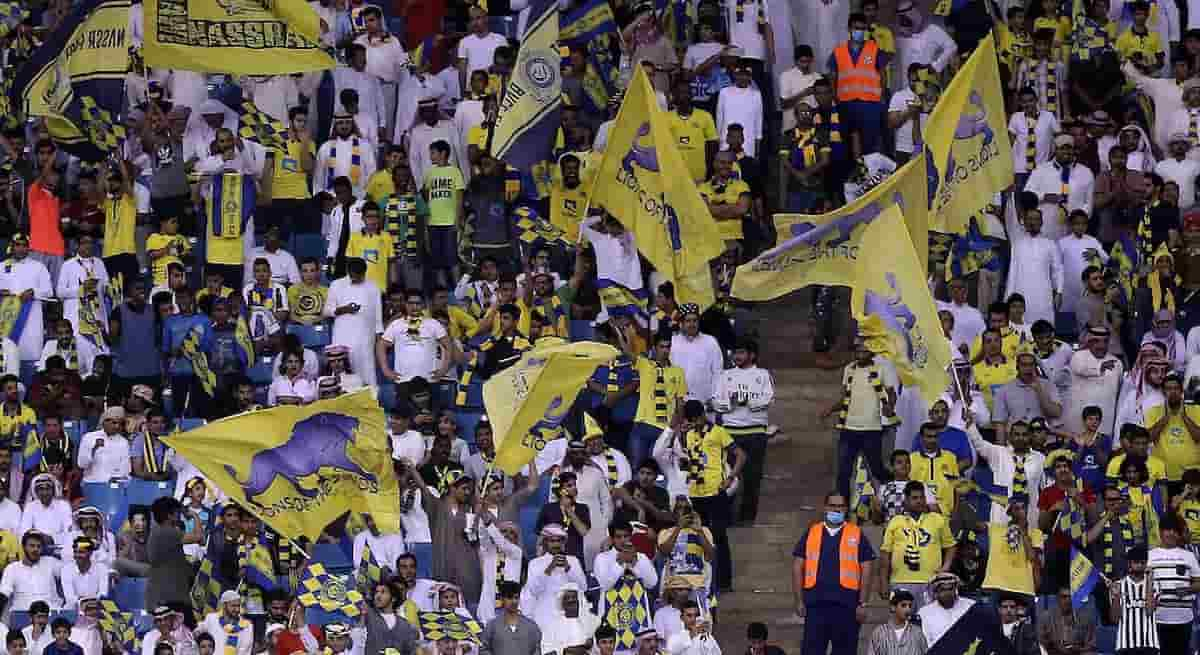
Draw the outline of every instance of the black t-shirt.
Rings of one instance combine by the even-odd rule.
[[[540,511],[536,525],[536,530],[539,534],[544,526],[557,523],[563,526],[567,532],[567,536],[564,548],[564,554],[573,555],[583,561],[583,534],[579,533],[573,523],[565,521],[560,505],[556,502],[545,504]],[[591,526],[591,520],[589,508],[586,504],[575,502],[575,515],[585,523]]]
[[[654,507],[662,511],[670,512],[670,497],[666,490],[654,484],[650,490],[642,489],[641,491]],[[614,522],[619,523],[623,521],[641,521],[636,508],[623,505],[616,513]],[[673,522],[657,521],[648,516],[645,522],[657,532],[673,526]],[[625,483],[623,487],[629,494],[634,495],[636,490],[641,489],[635,481],[631,480]]]

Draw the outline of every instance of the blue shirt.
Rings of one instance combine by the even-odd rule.
[[[73,642],[68,641],[65,647],[60,648],[56,642],[52,642],[44,648],[43,655],[83,655],[83,651],[81,647]]]
[[[619,422],[632,422],[637,412],[639,393],[633,393],[620,401],[612,410],[612,419]],[[617,387],[623,387],[638,379],[637,371],[631,359],[626,355],[622,354],[616,360],[616,383]],[[598,367],[590,380],[606,388],[610,385],[610,373],[612,366],[608,365]],[[592,408],[597,408],[603,404],[603,394],[593,394]]]
[[[1099,435],[1092,446],[1082,447],[1073,440],[1066,443],[1066,448],[1076,453],[1075,461],[1073,468],[1076,476],[1084,481],[1085,485],[1098,493],[1102,492],[1106,484],[1105,470],[1112,451],[1112,435]]]
[[[840,544],[842,537],[841,529],[834,535],[830,535],[827,527],[822,523],[824,533],[821,542],[820,557],[817,572],[817,583],[813,588],[804,590],[804,601],[806,606],[825,605],[837,605],[854,608],[858,605],[860,591],[847,589],[841,586],[839,575]],[[876,560],[876,554],[865,532],[862,532],[859,547],[858,559],[860,563]],[[792,553],[793,557],[805,558],[808,532],[806,529],[803,537],[798,541]],[[870,581],[862,580],[863,586]]]
[[[938,440],[939,448],[953,453],[957,460],[967,460],[974,464],[975,455],[968,436],[963,430],[948,426],[939,434]],[[918,431],[910,447],[910,452],[924,452],[921,442],[920,432]]]

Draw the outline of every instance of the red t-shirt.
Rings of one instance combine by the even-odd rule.
[[[298,652],[305,653],[306,649],[299,634],[286,629],[278,633],[274,655],[292,655]],[[323,634],[320,628],[313,626],[307,626],[310,631],[320,644],[324,645]]]
[[[1065,490],[1061,489],[1058,485],[1054,485],[1041,491],[1039,496],[1038,505],[1039,511],[1048,512],[1058,501],[1063,500],[1066,496]],[[1069,550],[1071,545],[1070,538],[1060,530],[1055,529],[1049,537],[1046,551]],[[1085,505],[1093,505],[1096,501],[1095,493],[1089,488],[1085,487],[1079,497]]]
[[[45,254],[65,256],[65,244],[61,233],[60,212],[61,207],[59,198],[41,186],[39,182],[35,182],[28,188],[28,209],[30,217],[30,247],[32,251]]]

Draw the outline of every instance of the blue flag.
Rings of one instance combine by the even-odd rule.
[[[1073,545],[1071,549],[1069,570],[1070,576],[1070,585],[1073,607],[1078,608],[1087,603],[1089,596],[1100,579],[1100,574],[1086,556]]]

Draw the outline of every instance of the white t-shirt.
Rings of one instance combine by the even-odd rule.
[[[407,381],[419,376],[428,380],[436,369],[439,341],[447,336],[446,330],[439,321],[428,319],[420,320],[419,324],[411,324],[407,318],[401,318],[392,322],[383,333],[382,339],[394,347],[393,366],[401,381]],[[415,329],[415,333],[410,332],[410,328]]]
[[[501,34],[489,33],[481,37],[475,34],[469,34],[460,40],[457,56],[460,59],[465,59],[467,63],[466,70],[468,79],[475,70],[487,70],[493,63],[495,50],[502,46],[507,45],[507,40]]]
[[[1200,566],[1195,555],[1190,550],[1183,548],[1154,548],[1149,552],[1148,567],[1158,599],[1155,622],[1166,624],[1179,624],[1190,623],[1194,617],[1193,606],[1195,595],[1190,588],[1192,579],[1200,578]]]
[[[894,132],[896,151],[910,154],[914,152],[913,123],[911,119],[900,125]],[[911,101],[916,101],[916,94],[909,88],[904,88],[893,95],[889,104],[888,113],[906,111]],[[921,134],[924,135],[929,115],[923,111],[920,115],[921,127]]]
[[[793,97],[813,86],[816,80],[823,76],[815,72],[803,73],[797,66],[785,71],[779,75],[779,96],[781,100]],[[795,113],[794,109],[783,112],[783,127],[785,132],[795,127]],[[810,95],[800,100],[800,104],[816,108],[816,103],[815,97]]]

